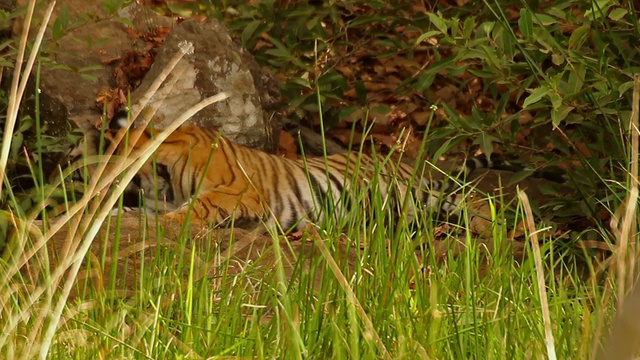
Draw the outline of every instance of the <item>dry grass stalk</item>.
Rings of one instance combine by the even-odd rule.
[[[546,283],[544,277],[544,270],[537,232],[534,222],[534,218],[528,197],[524,191],[519,191],[518,195],[522,203],[526,217],[526,223],[529,233],[529,237],[533,252],[537,278],[538,293],[540,298],[541,308],[545,333],[545,342],[547,350],[547,355],[549,359],[554,360],[557,358],[555,349],[553,333],[551,327],[551,321],[547,294],[546,289]]]
[[[617,318],[604,345],[597,353],[597,359],[631,359],[636,357],[640,342],[640,326],[638,326],[640,318],[640,287],[634,286],[637,276],[635,269],[638,254],[637,249],[637,207],[639,191],[639,185],[638,162],[640,141],[639,140],[640,75],[635,75],[634,84],[632,112],[629,128],[631,136],[631,154],[628,186],[629,192],[627,197],[611,220],[611,229],[617,241],[614,253],[615,272],[617,291]],[[598,343],[594,343],[594,348],[598,347]],[[598,335],[596,341],[600,340]]]
[[[82,199],[72,206],[67,214],[58,219],[44,235],[37,236],[31,240],[34,245],[30,249],[26,249],[20,258],[9,268],[4,277],[6,284],[2,284],[3,288],[11,287],[11,279],[28,263],[36,256],[44,261],[34,261],[46,267],[49,261],[44,247],[61,228],[71,225],[74,231],[69,231],[68,239],[65,243],[60,263],[50,272],[42,270],[50,274],[49,281],[27,292],[25,303],[21,311],[12,315],[5,324],[2,333],[7,335],[0,337],[0,345],[6,342],[8,334],[14,333],[16,327],[26,319],[35,318],[36,323],[29,334],[39,337],[42,346],[34,347],[22,354],[25,358],[46,356],[56,330],[60,323],[62,313],[82,263],[93,241],[124,188],[123,186],[111,192],[106,200],[107,189],[121,173],[128,170],[123,182],[131,181],[136,172],[152,155],[155,150],[169,134],[204,107],[227,98],[228,94],[222,93],[202,101],[195,105],[174,122],[169,128],[132,157],[126,157],[114,166],[107,167],[108,156],[95,172],[89,185],[89,190]],[[156,91],[183,56],[192,50],[191,44],[177,55],[156,81],[149,91]],[[33,227],[33,218],[25,223],[27,229]],[[25,244],[29,241],[26,236],[21,236],[20,242]],[[82,211],[88,207],[90,208],[89,215],[83,215]],[[58,293],[55,304],[53,305],[54,293]],[[39,303],[38,310],[34,313],[35,303]],[[67,279],[59,289],[63,278]],[[154,94],[144,98],[148,100]],[[53,307],[53,314],[49,313]],[[30,343],[36,339],[29,339]],[[21,231],[26,235],[27,231]]]

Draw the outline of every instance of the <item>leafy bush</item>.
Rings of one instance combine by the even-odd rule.
[[[572,177],[572,187],[579,190],[575,198],[568,196],[557,202],[555,215],[587,216],[594,225],[602,219],[596,198],[610,204],[608,208],[617,206],[623,189],[603,180],[610,179],[623,183],[628,156],[628,133],[633,75],[637,66],[638,51],[632,42],[639,37],[636,13],[631,3],[577,1],[515,5],[506,1],[470,2],[458,7],[440,1],[437,8],[427,9],[410,2],[369,2],[261,1],[257,2],[227,1],[218,3],[209,11],[225,19],[231,28],[262,64],[275,69],[283,83],[283,94],[287,97],[291,116],[313,125],[318,124],[321,114],[326,126],[337,127],[359,107],[372,105],[392,107],[407,100],[435,118],[427,123],[407,115],[408,121],[391,121],[391,126],[409,126],[425,132],[433,143],[431,154],[440,154],[467,140],[489,154],[496,150],[521,156],[527,163],[539,166],[559,163]],[[385,73],[383,59],[415,59],[414,72]],[[402,75],[396,85],[382,88],[388,92],[384,101],[370,101],[372,88],[367,86],[368,80],[391,81]],[[446,85],[457,93],[447,98],[438,91]],[[441,110],[434,112],[429,109],[434,103]],[[459,99],[470,99],[463,104]]]

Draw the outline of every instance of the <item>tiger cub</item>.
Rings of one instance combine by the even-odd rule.
[[[325,215],[326,209],[338,215],[353,210],[354,204],[369,202],[375,191],[387,205],[406,213],[409,219],[415,215],[415,203],[432,211],[457,215],[462,198],[459,182],[453,180],[445,181],[432,180],[427,176],[416,176],[414,167],[391,160],[384,161],[356,152],[295,160],[291,160],[233,143],[222,137],[214,130],[185,125],[170,134],[147,163],[137,173],[127,192],[134,190],[143,194],[145,206],[153,208],[159,199],[164,201],[160,206],[169,212],[162,214],[162,218],[182,223],[189,217],[191,221],[216,225],[223,224],[232,218],[236,221],[266,221],[267,226],[274,226],[276,221],[284,230],[302,228],[309,222],[320,221]],[[116,152],[122,154],[126,146],[135,153],[152,138],[153,131],[146,129],[130,129],[128,138],[139,138],[135,144],[119,144]],[[458,168],[455,177],[462,180],[472,171],[479,168],[493,168],[495,164],[483,157],[472,157]],[[108,141],[113,141],[120,132],[126,131],[127,115],[123,110],[113,118],[105,135]],[[357,194],[364,193],[356,189],[365,189],[368,199],[356,199]],[[403,201],[410,194],[410,201]]]

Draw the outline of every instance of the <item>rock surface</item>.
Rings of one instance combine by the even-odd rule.
[[[231,97],[224,101],[216,103],[201,111],[188,122],[201,127],[221,129],[224,136],[235,142],[268,150],[274,150],[277,145],[277,136],[279,128],[274,118],[275,113],[274,108],[279,102],[279,94],[275,85],[262,75],[256,62],[240,47],[232,41],[224,25],[216,20],[210,19],[203,22],[188,20],[180,23],[169,33],[160,49],[150,70],[139,87],[132,93],[132,103],[136,104],[144,97],[151,84],[166,67],[173,56],[187,43],[191,43],[194,48],[193,54],[187,54],[174,70],[179,76],[173,88],[163,100],[152,100],[149,105],[158,109],[153,119],[157,127],[163,128],[199,101],[221,92],[231,92]],[[162,105],[156,106],[153,101],[162,101]]]
[[[169,94],[157,113],[155,123],[161,126],[169,122],[192,105],[204,98],[222,91],[231,91],[234,95],[224,103],[216,104],[193,118],[190,122],[200,126],[222,127],[225,135],[235,141],[263,149],[273,149],[276,145],[273,134],[278,131],[274,108],[279,99],[278,87],[267,81],[269,77],[263,74],[254,60],[238,45],[231,40],[225,27],[214,19],[204,22],[186,21],[174,28],[158,51],[156,62],[144,78],[140,87],[132,96],[135,103],[178,49],[179,42],[187,41],[193,43],[196,51],[192,57],[186,57],[180,62],[184,71],[174,89]],[[132,38],[127,32],[126,22],[100,12],[94,4],[73,0],[71,4],[65,3],[72,15],[93,14],[95,18],[67,32],[53,44],[48,43],[51,62],[43,63],[40,86],[42,94],[41,107],[46,115],[45,124],[57,131],[53,136],[64,136],[68,128],[65,124],[68,119],[85,132],[92,132],[103,111],[96,104],[96,98],[100,89],[114,87],[113,65],[103,65],[103,61],[120,56],[129,50],[142,49],[147,45],[144,41]],[[173,20],[158,15],[134,4],[120,11],[118,15],[136,25],[138,31],[148,31],[149,27],[173,25]]]

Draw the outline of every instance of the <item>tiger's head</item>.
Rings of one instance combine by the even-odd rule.
[[[163,211],[171,211],[176,209],[177,205],[173,203],[175,198],[174,194],[170,169],[171,164],[163,157],[153,156],[137,171],[131,183],[127,184],[124,194],[124,205],[131,207],[144,207],[155,210]],[[115,146],[114,154],[123,157],[138,156],[146,144],[153,139],[154,129],[131,128],[127,131],[129,116],[126,111],[120,110],[113,117],[104,133],[107,148]]]

